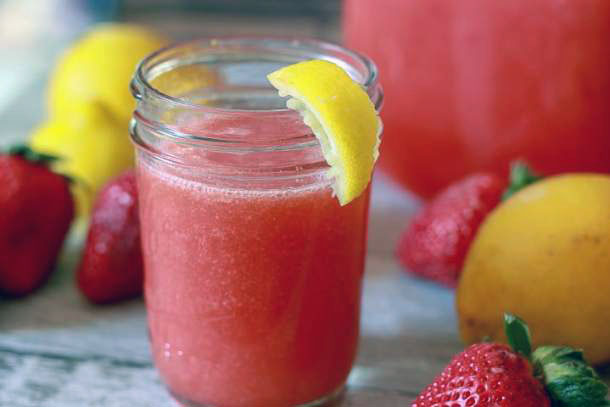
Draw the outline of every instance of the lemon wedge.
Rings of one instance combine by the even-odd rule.
[[[333,190],[341,205],[346,205],[361,194],[368,186],[375,163],[378,157],[378,150],[380,142],[381,123],[374,105],[363,88],[349,77],[344,70],[332,62],[321,60],[310,60],[287,66],[271,73],[267,77],[269,81],[279,92],[280,96],[289,96],[287,107],[298,111],[302,116],[305,124],[309,126],[321,145],[323,155],[330,168],[328,176],[333,179]]]

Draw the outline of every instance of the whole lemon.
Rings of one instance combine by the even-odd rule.
[[[562,344],[584,349],[585,355],[593,364],[610,363],[610,242],[610,176],[598,174],[567,174],[540,181],[522,190],[497,207],[482,224],[468,253],[457,292],[457,307],[461,337],[469,344],[488,336],[493,340],[505,340],[502,324],[503,312],[513,312],[528,321],[534,335],[534,344]]]
[[[102,24],[95,27],[66,51],[60,59],[51,77],[48,92],[48,105],[51,116],[59,116],[72,110],[72,105],[95,99],[101,103],[126,126],[135,107],[135,103],[129,91],[129,84],[139,61],[148,54],[160,48],[166,43],[166,39],[151,31],[139,26],[126,24]]]
[[[110,179],[133,165],[134,157],[133,147],[128,136],[128,130],[107,111],[100,103],[90,102],[75,105],[61,116],[53,118],[42,125],[34,131],[30,140],[30,145],[34,150],[58,156],[60,160],[54,163],[53,167],[56,171],[74,178],[73,191],[76,197],[78,215],[85,215],[89,213],[92,201],[100,188]]]

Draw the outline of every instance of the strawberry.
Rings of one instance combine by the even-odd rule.
[[[610,405],[606,399],[608,389],[595,372],[584,360],[581,352],[568,347],[541,347],[532,353],[529,330],[523,321],[513,315],[505,314],[505,330],[512,348],[503,344],[485,343],[473,345],[455,357],[440,375],[412,403],[412,407],[598,407]]]
[[[472,175],[452,185],[443,191],[414,217],[399,243],[397,253],[400,261],[408,270],[422,277],[430,279],[455,288],[469,246],[478,228],[488,213],[500,202],[506,183],[502,178],[492,174],[481,173]]]
[[[0,231],[0,293],[13,296],[20,296],[30,293],[43,284],[53,269],[74,215],[74,204],[69,187],[69,181],[63,176],[52,172],[47,166],[58,158],[51,156],[37,153],[23,145],[9,150],[8,154],[0,154]]]
[[[77,282],[80,290],[92,303],[108,303],[140,296],[143,288],[143,264],[140,243],[140,229],[138,211],[136,178],[133,171],[128,171],[105,185],[100,192],[94,205],[91,222],[86,241],[83,256],[77,272]]]
[[[479,227],[485,218],[501,201],[539,178],[531,173],[523,164],[518,163],[512,167],[510,186],[502,177],[489,173],[480,173],[471,175],[451,185],[443,191],[418,213],[414,217],[399,242],[397,249],[397,256],[406,269],[417,275],[443,284],[450,287],[456,286],[468,249]]]
[[[412,405],[412,407],[473,407],[477,406],[496,407],[550,407],[550,402],[541,383],[537,381],[533,375],[533,369],[526,359],[512,351],[508,346],[501,344],[482,343],[473,345],[454,358],[450,364],[433,383],[425,389]]]

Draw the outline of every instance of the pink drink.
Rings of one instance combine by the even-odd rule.
[[[369,191],[342,208],[332,193],[318,144],[295,112],[280,110],[236,110],[172,104],[159,98],[149,101],[140,94],[146,85],[138,76],[154,70],[155,58],[146,61],[134,80],[135,95],[140,98],[132,136],[138,147],[138,178],[146,284],[145,289],[153,357],[160,374],[174,397],[186,406],[249,407],[279,407],[319,405],[335,397],[343,387],[353,363],[358,342],[361,287],[365,257]],[[233,96],[239,90],[228,75],[219,91]],[[193,45],[187,45],[184,52],[193,53]],[[260,99],[265,87],[254,92]],[[249,53],[259,40],[251,40]],[[180,54],[180,48],[168,52]]]
[[[473,172],[488,171],[506,175],[511,161],[522,158],[542,174],[573,172],[610,172],[610,0],[344,0],[343,28],[345,44],[373,58],[378,65],[386,94],[386,101],[383,115],[385,133],[380,166],[397,181],[423,197],[429,198],[451,183]]]
[[[296,405],[315,400],[340,388],[350,371],[355,354],[358,335],[359,306],[365,247],[367,200],[365,194],[344,208],[340,207],[327,186],[322,184],[284,193],[225,190],[163,174],[163,170],[141,160],[139,164],[139,176],[146,269],[146,292],[153,352],[157,367],[174,394],[199,403],[220,406],[268,407]]]

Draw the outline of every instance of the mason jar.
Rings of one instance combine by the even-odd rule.
[[[378,110],[382,99],[375,66],[369,59],[337,45],[313,40],[286,38],[231,38],[204,39],[180,44],[157,51],[141,62],[130,86],[137,103],[130,130],[137,152],[137,170],[145,275],[145,290],[152,354],[161,377],[176,400],[185,406],[276,407],[323,405],[340,394],[353,363],[358,341],[361,289],[365,261],[369,190],[347,205],[340,206],[331,189],[332,180],[318,142],[297,112],[285,108],[285,102],[265,79],[267,74],[285,65],[309,59],[323,59],[336,63],[365,88]]]

